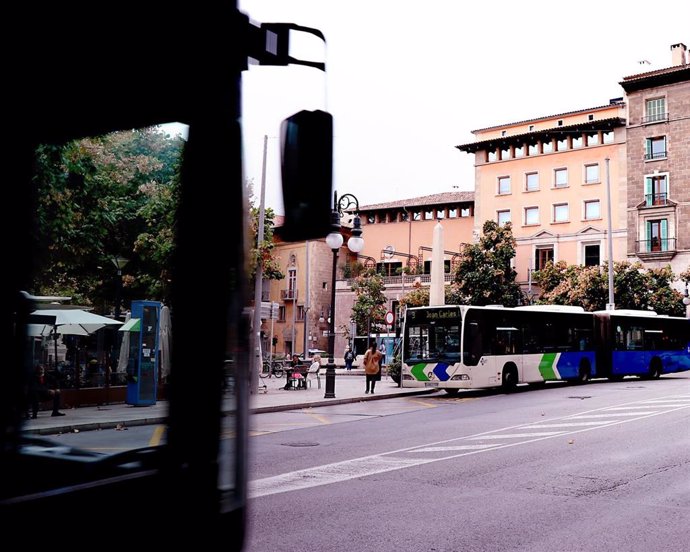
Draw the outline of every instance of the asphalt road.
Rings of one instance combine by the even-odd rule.
[[[563,552],[570,551],[686,551],[690,543],[690,373],[651,381],[595,382],[582,386],[553,385],[507,395],[494,392],[469,393],[453,399],[440,394],[256,416],[252,421],[248,552],[271,551],[495,551]]]

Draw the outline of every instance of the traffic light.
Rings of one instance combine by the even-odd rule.
[[[281,165],[285,220],[282,230],[282,237],[287,241],[300,241],[325,237],[330,230],[332,205],[333,121],[331,114],[320,110],[310,111],[303,110],[284,120],[281,125]]]

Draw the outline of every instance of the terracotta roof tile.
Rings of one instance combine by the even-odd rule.
[[[453,203],[470,202],[474,201],[474,191],[459,191],[457,192],[446,192],[430,195],[406,199],[397,200],[389,202],[369,205],[364,206],[360,206],[360,212],[372,211],[382,209],[388,209],[404,207],[418,207]]]

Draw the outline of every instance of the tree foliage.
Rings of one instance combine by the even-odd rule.
[[[169,292],[170,280],[170,258],[172,253],[176,211],[179,195],[179,170],[183,140],[163,133],[155,128],[115,133],[73,141],[62,146],[43,145],[37,149],[35,161],[35,176],[38,194],[36,220],[37,268],[34,279],[34,292],[41,294],[70,295],[79,303],[97,305],[105,312],[114,300],[116,269],[111,260],[120,255],[130,260],[123,271],[124,297],[165,300]]]
[[[661,314],[680,316],[684,314],[681,294],[670,286],[675,277],[670,267],[644,269],[642,263],[614,262],[614,299],[616,309],[653,310]],[[561,261],[555,264],[549,262],[544,269],[533,273],[535,281],[543,291],[537,303],[582,306],[586,311],[604,310],[608,301],[608,266],[590,266],[568,265]]]
[[[478,243],[465,245],[462,250],[460,261],[456,268],[452,288],[450,295],[453,303],[478,305],[501,304],[508,306],[517,306],[522,300],[522,293],[516,281],[516,272],[510,264],[515,255],[515,243],[510,224],[500,225],[494,221],[486,221],[483,226],[483,233]]]
[[[251,278],[253,279],[256,273],[257,267],[261,262],[262,274],[263,279],[272,280],[279,280],[284,278],[285,276],[280,267],[278,260],[274,254],[273,232],[275,217],[274,211],[270,208],[265,208],[264,213],[264,232],[262,244],[258,245],[258,233],[260,209],[256,207],[252,206],[250,210],[252,230],[252,240],[253,246],[250,253],[251,262],[250,271]]]
[[[386,331],[385,318],[388,300],[384,293],[385,289],[384,281],[382,276],[373,270],[368,270],[355,278],[351,287],[355,294],[355,300],[353,306],[353,318],[356,324],[358,335],[366,335],[369,329],[373,332]]]

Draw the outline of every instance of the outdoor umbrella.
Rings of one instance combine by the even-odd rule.
[[[116,370],[118,372],[125,372],[127,368],[129,355],[130,335],[129,331],[124,331],[121,338],[120,348]],[[130,321],[131,317],[131,313],[128,312],[125,317],[125,324],[123,327],[128,325]]]
[[[40,331],[45,332],[48,327],[52,327],[52,332],[54,334],[55,348],[55,362],[57,367],[57,334],[68,335],[90,335],[100,329],[110,325],[114,326],[122,324],[121,322],[80,309],[42,309],[31,312],[31,316],[41,319],[47,316],[55,318],[53,324],[46,324]],[[36,328],[31,328],[32,324],[29,324],[29,334]],[[37,335],[49,335],[45,333],[41,333]],[[51,333],[50,329],[47,333]]]

